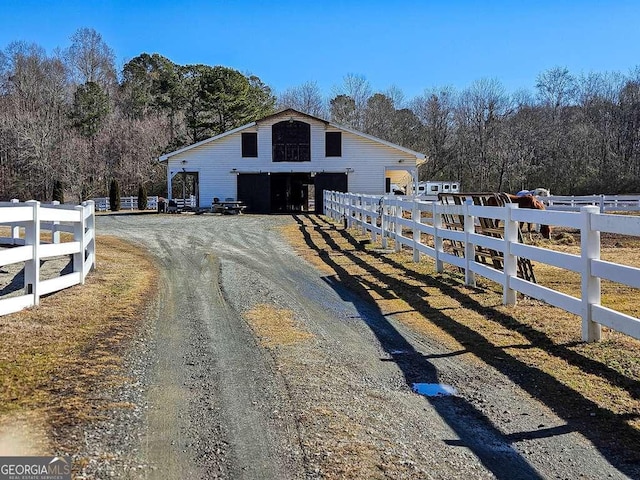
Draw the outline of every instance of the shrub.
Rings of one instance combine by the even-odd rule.
[[[147,193],[146,189],[144,185],[140,185],[138,191],[138,210],[146,210],[148,201],[147,200]]]
[[[64,204],[64,189],[61,181],[59,180],[55,180],[54,183],[53,187],[52,200],[60,202],[60,204]]]
[[[120,191],[119,186],[116,180],[112,178],[110,185],[109,195],[110,203],[110,211],[120,211]]]

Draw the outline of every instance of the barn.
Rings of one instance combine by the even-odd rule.
[[[167,173],[168,199],[195,196],[197,207],[204,208],[210,207],[214,198],[245,201],[249,213],[284,213],[321,211],[323,190],[350,191],[369,194],[383,194],[390,191],[392,184],[405,185],[412,191],[417,181],[417,166],[425,160],[425,155],[337,124],[291,109],[286,109],[256,121],[175,151],[161,156],[158,161],[166,163]]]

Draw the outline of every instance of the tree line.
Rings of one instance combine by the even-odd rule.
[[[420,180],[461,180],[463,191],[516,191],[541,187],[548,188],[555,194],[640,193],[640,67],[626,75],[619,73],[595,73],[574,75],[565,67],[554,67],[538,75],[534,92],[523,90],[509,94],[497,79],[479,79],[460,92],[450,87],[432,88],[412,99],[406,99],[400,89],[394,86],[383,92],[373,92],[366,78],[360,75],[347,75],[342,85],[335,88],[331,100],[324,99],[315,81],[288,89],[279,98],[279,106],[290,106],[426,154],[428,160],[420,169]]]
[[[460,180],[464,191],[511,191],[539,187],[550,188],[553,194],[640,193],[640,69],[627,73],[595,73],[575,75],[564,67],[554,67],[537,76],[535,91],[508,93],[497,79],[480,79],[459,92],[450,87],[428,88],[423,94],[408,100],[397,86],[375,93],[364,75],[347,74],[327,99],[313,80],[276,94],[259,77],[221,66],[179,65],[159,54],[142,53],[117,70],[114,53],[97,31],[85,27],[72,35],[70,47],[48,54],[40,46],[16,41],[0,51],[0,198],[51,200],[56,192],[64,191],[72,202],[105,195],[114,179],[124,195],[133,195],[142,188],[150,194],[166,194],[166,172],[156,159],[161,155],[255,120],[288,106],[426,154],[428,159],[419,172],[422,180]]]
[[[70,201],[77,202],[98,196],[106,196],[114,179],[123,195],[134,195],[142,187],[151,194],[166,194],[166,171],[157,161],[160,155],[258,119],[274,111],[276,99],[269,87],[256,76],[246,75],[228,67],[200,65],[177,65],[161,55],[144,53],[129,61],[117,72],[114,52],[94,29],[84,28],[74,33],[69,48],[56,50],[49,56],[41,46],[16,41],[0,51],[0,199],[18,198],[48,201],[61,186]]]

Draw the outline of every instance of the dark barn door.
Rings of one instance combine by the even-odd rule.
[[[317,173],[314,178],[315,192],[315,203],[316,213],[324,213],[323,200],[323,195],[325,190],[330,190],[342,192],[348,192],[348,177],[346,173]]]
[[[238,200],[243,201],[247,206],[247,213],[271,213],[271,189],[270,176],[264,172],[259,174],[238,174],[237,185]]]
[[[296,213],[310,210],[308,198],[309,186],[312,182],[310,173],[271,173],[271,213]]]

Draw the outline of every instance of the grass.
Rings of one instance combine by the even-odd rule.
[[[286,309],[280,309],[268,304],[260,304],[244,314],[249,324],[260,341],[260,345],[267,348],[272,348],[280,346],[292,345],[303,341],[312,338],[312,334],[301,329],[299,323],[295,321],[293,311]]]
[[[381,251],[379,243],[362,246],[363,237],[355,229],[346,230],[321,216],[298,217],[298,223],[284,228],[284,234],[300,255],[326,274],[338,276],[339,281],[377,305],[383,315],[390,315],[419,333],[437,341],[454,351],[465,351],[468,361],[492,366],[511,377],[525,390],[572,423],[590,422],[592,432],[585,425],[583,433],[597,444],[600,434],[635,451],[640,451],[640,341],[603,327],[603,342],[586,344],[581,341],[581,318],[538,301],[521,297],[517,306],[502,306],[501,290],[493,282],[479,278],[476,289],[464,286],[464,278],[453,268],[437,275],[431,258],[425,257],[415,264],[409,251],[397,253]],[[607,282],[603,284],[603,303],[635,316],[640,315],[640,301],[635,289]],[[533,265],[539,283],[579,295],[579,280],[575,275],[543,265]],[[602,257],[629,265],[640,265],[640,256],[635,239],[619,238],[604,243]],[[559,242],[551,247],[576,253],[579,246]]]
[[[65,437],[65,428],[100,418],[107,409],[130,407],[125,404],[113,404],[103,392],[126,381],[121,370],[123,350],[142,324],[144,308],[155,289],[157,271],[146,253],[115,237],[102,236],[97,238],[97,268],[87,278],[85,285],[76,286],[41,299],[40,306],[0,317],[0,435],[0,453],[41,454],[63,451],[72,453],[78,440]]]

